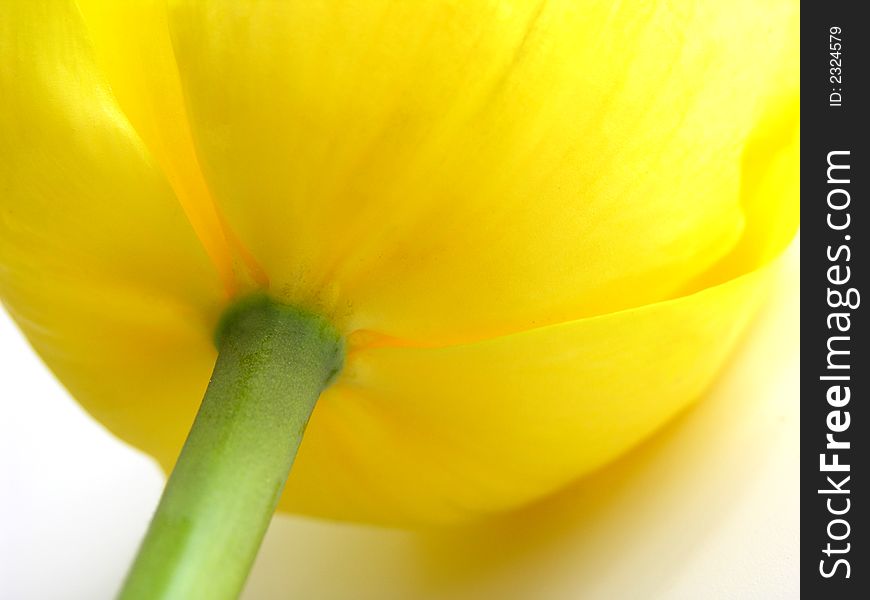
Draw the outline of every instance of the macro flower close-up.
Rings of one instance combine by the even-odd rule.
[[[153,457],[172,478],[122,598],[235,597],[273,511],[400,528],[453,526],[524,508],[604,467],[649,437],[705,394],[721,372],[760,304],[798,225],[798,5],[791,0],[666,2],[437,0],[423,2],[252,0],[3,0],[0,4],[0,300],[36,352],[83,408],[118,438]],[[241,567],[202,550],[237,544]]]

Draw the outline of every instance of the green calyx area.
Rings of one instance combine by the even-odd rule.
[[[317,398],[342,368],[344,354],[343,339],[329,323],[319,315],[277,303],[263,295],[241,300],[227,310],[215,335],[219,352],[214,371],[200,408],[135,561],[119,597],[123,599],[230,599],[239,595],[276,506]]]

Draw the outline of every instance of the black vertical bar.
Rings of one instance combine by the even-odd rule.
[[[801,591],[808,598],[870,598],[870,535],[867,530],[868,495],[867,444],[870,439],[867,408],[870,372],[867,323],[861,303],[868,271],[866,236],[870,236],[870,219],[868,215],[867,122],[868,99],[865,78],[870,70],[867,51],[870,23],[860,17],[864,2],[830,1],[802,2],[801,47],[801,231],[802,262],[801,435]]]

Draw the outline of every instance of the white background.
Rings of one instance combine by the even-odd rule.
[[[246,591],[245,599],[310,598],[316,600],[453,600],[558,600],[579,598],[762,599],[796,598],[799,594],[798,552],[799,310],[798,243],[790,251],[774,294],[720,380],[702,402],[653,439],[611,467],[536,506],[470,528],[424,532],[385,530],[281,516],[274,519]],[[0,310],[0,599],[97,599],[113,597],[159,497],[163,477],[151,460],[117,441],[79,409],[37,359],[6,316]]]

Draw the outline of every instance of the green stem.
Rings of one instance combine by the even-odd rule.
[[[317,398],[340,368],[344,354],[341,338],[323,318],[258,296],[238,303],[226,315],[218,332],[218,360],[198,413],[119,598],[123,599],[235,599],[240,593],[275,508]]]

